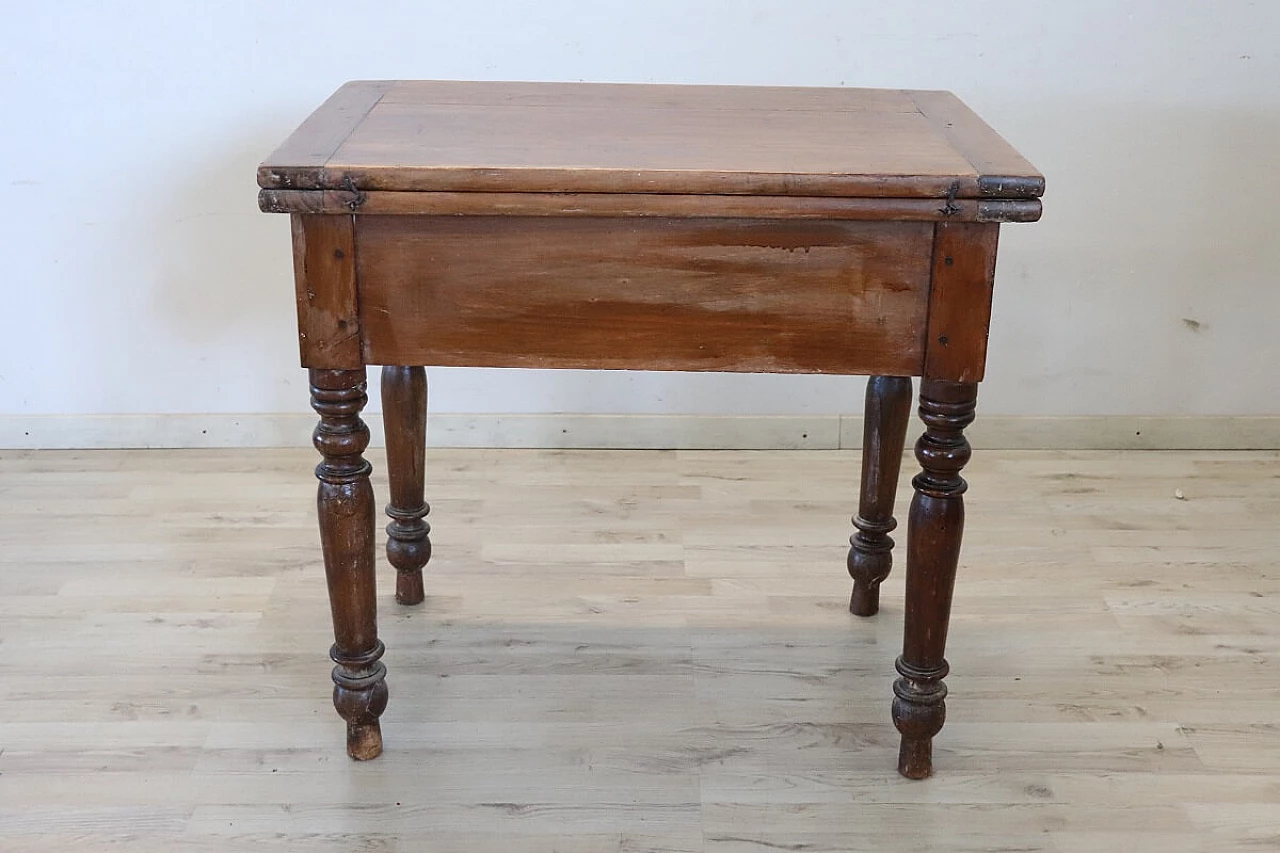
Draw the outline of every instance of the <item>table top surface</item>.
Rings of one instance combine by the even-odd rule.
[[[358,81],[346,84],[318,109],[259,167],[258,184],[266,189],[447,192],[723,194],[887,198],[1037,198],[1045,184],[1037,170],[958,99],[949,92],[869,89],[617,84],[414,81]]]

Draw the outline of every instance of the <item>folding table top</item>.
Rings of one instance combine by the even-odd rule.
[[[618,193],[702,195],[748,195],[865,198],[1036,199],[1043,193],[1044,178],[992,129],[950,92],[869,89],[617,84],[410,81],[359,81],[345,84],[260,166],[257,182],[265,190],[335,190],[365,192]]]

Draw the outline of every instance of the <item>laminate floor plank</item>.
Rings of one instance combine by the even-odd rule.
[[[856,452],[429,450],[427,480],[434,548],[422,607],[402,608],[392,601],[392,570],[380,565],[379,609],[392,700],[383,720],[387,752],[375,762],[349,762],[328,692],[329,615],[315,525],[310,450],[0,451],[0,851],[423,851],[435,853],[759,853],[763,851],[1218,851],[1280,849],[1280,452],[991,452],[979,448],[966,474],[972,485],[949,644],[948,722],[935,747],[936,777],[911,783],[892,772],[898,743],[887,710],[901,636],[905,530],[875,618],[850,617],[844,560],[857,493]],[[371,452],[379,504],[386,503],[385,459]],[[914,464],[906,460],[897,514],[905,519]]]

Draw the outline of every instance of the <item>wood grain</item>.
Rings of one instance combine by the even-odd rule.
[[[312,439],[323,460],[314,470],[318,480],[317,503],[321,545],[328,586],[334,638],[329,654],[335,665],[331,674],[334,706],[347,725],[347,753],[355,760],[370,760],[382,752],[382,738],[378,719],[387,706],[386,667],[380,661],[385,649],[377,634],[376,576],[374,554],[374,497],[370,480],[371,464],[362,457],[371,435],[359,415],[367,401],[365,369],[353,370],[310,370],[311,405],[320,417]]]
[[[873,376],[868,379],[865,393],[862,456],[858,509],[852,520],[856,532],[851,536],[846,565],[854,584],[850,600],[850,612],[859,616],[873,616],[879,611],[879,587],[892,569],[894,540],[889,536],[897,527],[894,505],[912,402],[912,381],[907,377]]]
[[[362,367],[355,258],[354,230],[351,217],[309,214],[296,214],[291,217],[299,343],[302,366],[312,368],[353,369]]]
[[[778,372],[859,373],[874,369],[906,375],[921,371],[931,229],[927,224],[712,220],[636,220],[622,224],[606,219],[357,216],[364,356],[370,363],[527,367]]]
[[[326,163],[392,84],[388,81],[349,82],[340,88],[299,126],[281,146],[259,166],[258,177],[260,185],[292,189],[311,189],[326,186],[324,168]]]
[[[592,192],[928,198],[975,198],[1000,195],[999,186],[1011,186],[1010,198],[1027,198],[1027,183],[1040,177],[1028,164],[1003,174],[1004,184],[979,184],[980,173],[970,160],[999,165],[1014,164],[1002,139],[989,132],[991,146],[1003,146],[987,157],[982,122],[955,99],[944,104],[958,132],[922,112],[910,92],[894,90],[423,81],[353,84],[349,99],[365,87],[372,106],[322,166],[292,152],[324,149],[351,118],[326,105],[315,114],[315,143],[303,129],[258,172],[263,188],[318,188],[357,191]]]
[[[1045,178],[1005,140],[953,94],[945,91],[912,91],[909,96],[940,133],[964,156],[978,174],[977,188],[980,195],[1005,198],[1035,198],[1044,194]]]
[[[74,451],[0,452],[0,683],[0,849],[17,853],[401,849],[453,853],[672,851],[1023,849],[1051,852],[1265,850],[1275,832],[1280,759],[1275,690],[1280,680],[1280,531],[1274,523],[1280,460],[1274,452],[980,452],[972,459],[965,545],[949,637],[949,719],[934,752],[939,774],[925,784],[901,781],[891,769],[897,737],[884,712],[892,658],[902,633],[904,573],[886,579],[879,616],[858,620],[843,609],[849,583],[840,567],[859,464],[857,452],[607,452],[435,450],[429,475],[439,540],[425,609],[398,611],[388,583],[378,595],[395,699],[384,716],[388,751],[374,763],[347,761],[326,686],[329,614],[306,472],[316,453],[295,450]],[[377,493],[387,495],[384,457],[373,451]]]
[[[984,376],[994,281],[999,226],[991,224],[940,223],[936,228],[933,256],[933,272],[926,343],[925,376],[934,379],[971,383],[980,381]]]
[[[1032,222],[1041,218],[1041,202],[1037,199],[967,199],[849,198],[792,196],[719,196],[636,193],[543,193],[425,192],[261,189],[258,198],[263,212],[286,213],[549,216],[600,216],[625,217],[813,219],[870,221]]]
[[[404,605],[420,604],[424,597],[423,569],[431,557],[430,525],[425,519],[431,510],[424,497],[424,487],[428,390],[426,372],[421,366],[386,365],[382,369],[381,386],[390,496],[386,511],[391,520],[387,526],[387,559],[397,571],[395,600]]]
[[[909,513],[903,652],[894,665],[900,676],[893,685],[892,719],[902,736],[898,764],[899,773],[910,779],[922,779],[932,774],[932,741],[944,724],[947,689],[943,681],[950,669],[944,656],[965,519],[963,495],[969,486],[960,473],[971,457],[971,449],[962,431],[973,422],[978,385],[925,379],[920,385],[919,414],[926,428],[915,444],[914,455],[922,470],[911,480],[914,491]]]

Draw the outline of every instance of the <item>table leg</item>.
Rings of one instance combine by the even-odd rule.
[[[860,501],[857,514],[852,521],[857,530],[851,537],[847,565],[854,584],[849,610],[855,615],[870,616],[878,612],[880,585],[891,571],[894,542],[889,535],[898,525],[893,515],[895,495],[900,471],[912,393],[912,380],[908,377],[874,376],[869,378],[866,389]]]
[[[372,468],[362,455],[369,442],[369,430],[359,416],[367,400],[364,368],[354,370],[310,370],[311,404],[321,418],[312,438],[323,459],[317,467],[319,524],[335,637],[330,655],[335,664],[331,677],[335,684],[333,699],[336,710],[347,723],[347,750],[353,759],[373,759],[383,751],[379,717],[387,706],[386,667],[380,660],[385,648],[377,636],[374,541],[374,499],[369,477]]]
[[[900,677],[894,684],[893,720],[901,735],[898,771],[904,776],[918,780],[932,774],[932,739],[944,726],[947,665],[944,655],[949,618],[964,521],[963,493],[968,486],[960,473],[972,453],[962,430],[974,420],[977,384],[927,380],[921,384],[919,413],[926,427],[914,450],[923,471],[912,480],[915,491],[909,514],[904,641],[903,652],[895,664]]]
[[[391,499],[385,510],[391,521],[386,529],[388,536],[386,550],[388,561],[397,569],[396,600],[403,605],[414,605],[424,601],[423,568],[431,557],[430,526],[424,519],[431,509],[424,498],[427,391],[425,368],[418,366],[383,366],[381,386]]]

